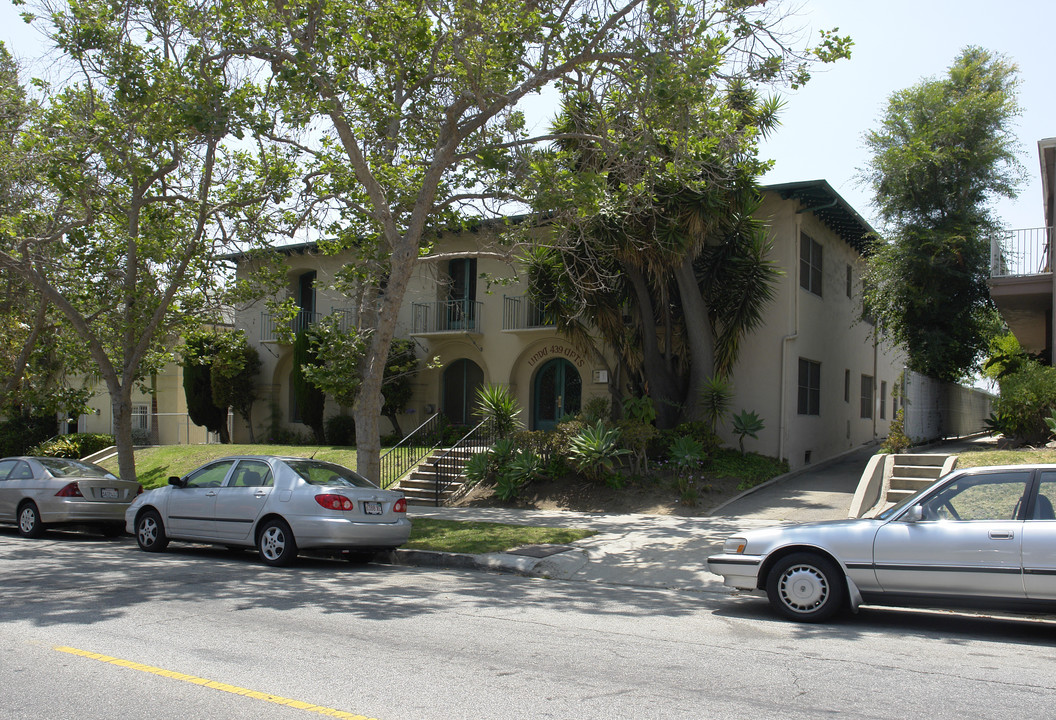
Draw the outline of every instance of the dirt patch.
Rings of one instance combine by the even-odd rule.
[[[534,482],[525,488],[517,501],[505,502],[494,497],[494,485],[481,485],[471,489],[451,505],[455,507],[502,507],[545,510],[560,510],[617,514],[632,513],[689,516],[701,516],[742,492],[738,488],[739,480],[734,478],[717,478],[697,483],[697,501],[691,505],[682,501],[674,479],[669,477],[641,478],[628,481],[619,489],[587,481],[580,477],[571,475],[559,479]]]

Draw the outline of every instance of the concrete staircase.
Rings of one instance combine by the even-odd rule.
[[[471,456],[481,451],[480,447],[453,450],[439,449],[435,450],[399,482],[397,489],[404,493],[410,505],[435,505],[437,500],[436,481],[439,473],[443,487],[439,497],[442,504],[460,492],[464,484],[462,474],[463,469]]]
[[[928,487],[938,478],[952,471],[956,466],[957,456],[936,454],[879,454],[872,457],[863,473],[849,511],[849,517],[871,517]]]

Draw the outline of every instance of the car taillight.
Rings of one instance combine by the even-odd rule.
[[[354,509],[354,503],[348,498],[342,495],[336,494],[320,494],[315,496],[316,502],[326,509],[341,511],[350,511]]]
[[[393,508],[393,512],[400,513],[405,513],[407,510],[407,504],[406,499],[401,497],[394,503]]]
[[[138,485],[136,495],[140,495],[144,493],[144,489],[142,485]]]
[[[83,497],[78,485],[76,482],[71,482],[59,490],[56,494],[57,497]]]

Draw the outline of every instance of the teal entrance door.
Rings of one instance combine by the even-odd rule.
[[[534,383],[533,406],[533,429],[542,430],[552,430],[563,416],[578,413],[581,405],[582,383],[579,373],[569,360],[555,359],[547,362],[537,372]]]

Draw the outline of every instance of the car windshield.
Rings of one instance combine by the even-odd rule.
[[[877,520],[887,520],[893,517],[907,507],[920,501],[923,495],[929,492],[936,485],[934,484],[919,492],[904,499],[897,504],[875,516]]]
[[[314,485],[345,487],[354,487],[377,488],[374,484],[353,471],[338,465],[324,462],[308,460],[290,460],[285,463],[308,483]]]
[[[36,459],[53,477],[96,477],[112,479],[118,479],[115,475],[101,467],[91,463],[70,459],[41,457]]]

